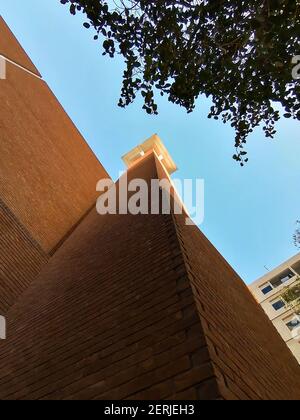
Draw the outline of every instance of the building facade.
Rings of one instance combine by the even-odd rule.
[[[298,254],[256,281],[250,286],[250,290],[269,318],[300,364],[300,317],[296,314],[294,310],[285,300],[283,294],[285,290],[293,288],[300,277],[300,252]]]
[[[0,400],[180,399],[201,400],[300,400],[300,367],[244,283],[198,228],[185,213],[177,214],[174,208],[179,199],[173,188],[170,176],[176,167],[168,152],[156,137],[136,148],[123,159],[127,163],[126,184],[139,178],[149,187],[157,180],[168,182],[171,211],[141,214],[121,213],[99,215],[96,209],[96,182],[108,176],[38,74],[25,71],[31,63],[3,22],[2,33],[6,39],[0,52],[6,58],[7,78],[0,81],[1,152],[0,156],[2,215],[0,222],[1,299],[4,303],[0,315],[5,315],[7,331],[6,340],[0,340]],[[119,197],[123,176],[114,186]],[[40,263],[32,249],[44,256]],[[149,194],[149,211],[153,202]],[[128,204],[133,193],[128,192]],[[71,189],[76,179],[76,190]],[[162,197],[167,191],[159,190]],[[36,270],[27,269],[32,264]]]

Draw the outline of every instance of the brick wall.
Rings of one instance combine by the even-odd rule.
[[[185,226],[184,217],[175,215],[175,224],[181,244],[201,323],[208,345],[211,359],[217,375],[220,392],[225,399],[261,399],[265,400],[274,399],[300,399],[300,368],[296,360],[270,321],[255,300],[249,290],[239,277],[196,226]]]
[[[6,24],[1,15],[0,16],[0,54],[7,58],[8,58],[27,69],[37,75],[41,75],[25,52]]]
[[[7,207],[0,199],[0,241],[1,245],[0,260],[0,274],[1,278],[0,287],[0,313],[3,315],[13,304],[17,299],[22,291],[28,287],[32,279],[36,277],[47,262],[49,258],[40,247],[32,238]]]
[[[123,216],[115,215],[99,216],[93,210],[76,231],[56,254],[19,303],[8,314],[8,339],[0,349],[0,395],[2,399],[35,398],[60,399],[193,398],[217,396],[215,376],[185,268],[172,216]],[[130,177],[156,178],[155,158],[151,155],[143,164],[130,171]]]
[[[35,277],[39,270],[92,206],[96,198],[96,183],[101,178],[109,176],[92,152],[47,85],[44,81],[7,62],[7,80],[0,80],[0,198],[7,211],[1,208],[0,277],[0,313],[13,304]],[[4,22],[0,18],[0,53],[38,74],[35,68]],[[36,245],[29,251],[30,244]]]
[[[94,203],[97,195],[96,188],[97,181],[104,177],[108,177],[107,173],[91,151],[88,146],[45,83],[8,63],[7,68],[7,80],[0,81],[0,196],[45,252],[49,253]]]
[[[8,312],[8,340],[0,344],[0,399],[246,399],[299,397],[299,368],[277,334],[238,277],[196,228],[186,227],[179,216],[165,215],[112,215],[100,216],[93,210],[54,256],[45,269],[16,305]],[[152,154],[129,171],[129,178],[142,177],[148,181],[157,177],[157,167],[161,175],[164,171]],[[268,360],[268,354],[277,360]]]

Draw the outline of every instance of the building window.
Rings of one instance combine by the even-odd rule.
[[[265,284],[267,285],[262,286],[261,290],[264,295],[265,295],[269,293],[273,290],[273,287],[269,284]]]
[[[282,276],[280,278],[281,283],[283,284],[289,281],[294,275],[294,273],[290,272],[289,273]]]
[[[292,265],[293,270],[299,275],[300,275],[300,261],[298,261],[293,267]]]
[[[270,281],[271,285],[275,288],[279,287],[287,282],[292,278],[293,278],[295,274],[290,270],[288,269],[272,280]]]
[[[283,308],[285,308],[285,302],[281,299],[278,300],[273,302],[272,305],[275,311],[278,311],[282,309]]]
[[[290,331],[294,331],[296,328],[300,328],[300,318],[295,318],[286,324]]]

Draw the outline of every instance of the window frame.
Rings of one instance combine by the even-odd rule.
[[[272,292],[274,289],[272,285],[271,285],[270,282],[266,283],[262,286],[260,286],[260,290],[263,295],[265,296]],[[268,290],[266,289],[271,289],[269,290],[265,292],[265,290]]]
[[[300,318],[298,319],[297,320],[298,323],[294,326],[292,327],[294,328],[290,328],[293,326],[291,324],[293,323],[294,319],[290,319],[287,323],[286,321],[286,327],[290,330],[288,331],[292,332],[296,329],[300,328]],[[291,326],[291,327],[289,326],[290,324]]]
[[[283,309],[286,309],[286,302],[280,297],[278,297],[278,298],[270,302],[270,305],[271,303],[273,310],[274,308],[274,311],[278,312]],[[276,309],[276,304],[280,304],[279,303],[283,305],[284,306],[281,306]]]

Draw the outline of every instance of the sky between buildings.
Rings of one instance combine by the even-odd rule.
[[[265,267],[272,269],[297,252],[292,240],[296,220],[300,218],[300,163],[300,136],[299,125],[296,121],[282,120],[279,124],[276,140],[265,140],[262,130],[258,130],[249,138],[248,147],[250,161],[245,168],[241,168],[232,160],[234,136],[233,130],[220,122],[206,119],[210,105],[209,101],[200,98],[195,113],[187,115],[186,111],[159,97],[159,116],[149,116],[141,109],[142,104],[140,100],[124,110],[117,107],[123,70],[122,60],[103,57],[100,43],[93,40],[93,31],[82,27],[83,16],[72,17],[66,7],[61,5],[59,0],[1,0],[0,13],[13,31],[63,106],[109,173],[115,180],[124,168],[120,157],[156,132],[160,136],[180,169],[173,177],[193,179],[203,178],[205,182],[205,219],[201,229],[220,252],[248,284],[267,272]]]

